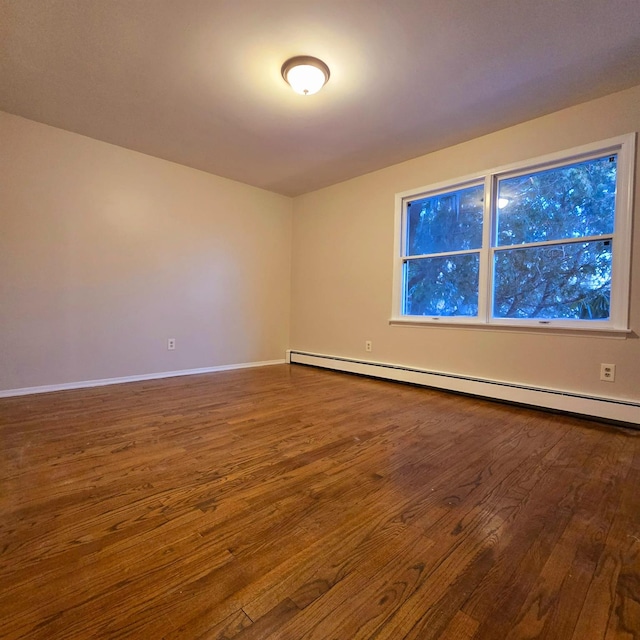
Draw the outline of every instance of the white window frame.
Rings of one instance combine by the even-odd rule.
[[[598,332],[629,333],[629,309],[635,151],[636,133],[631,133],[521,162],[515,163],[455,179],[398,193],[395,197],[395,221],[392,324],[433,325],[464,325],[475,327],[539,330],[546,331],[557,329]],[[493,256],[496,250],[505,250],[495,245],[496,199],[498,180],[532,172],[555,168],[614,153],[618,156],[616,177],[615,224],[612,236],[612,278],[609,320],[559,319],[495,318],[491,315]],[[483,241],[480,253],[478,305],[478,316],[420,316],[403,314],[405,284],[404,280],[407,236],[407,202],[483,183],[484,187]]]

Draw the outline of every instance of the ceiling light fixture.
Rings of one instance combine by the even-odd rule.
[[[287,60],[282,66],[281,72],[284,79],[292,88],[295,92],[304,95],[311,95],[317,93],[329,79],[330,75],[330,71],[327,65],[322,61],[314,57],[308,56],[297,56]]]

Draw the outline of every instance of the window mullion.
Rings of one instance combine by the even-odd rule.
[[[550,246],[558,246],[570,244],[575,244],[602,241],[612,241],[614,238],[614,234],[604,234],[596,236],[588,236],[570,237],[538,242],[524,242],[520,244],[512,245],[503,245],[495,247],[495,251],[503,251],[516,250],[524,248],[530,248]]]
[[[490,249],[492,242],[492,215],[495,185],[492,175],[486,175],[485,180],[484,191],[485,195],[484,199],[483,222],[483,234],[482,247],[480,251],[479,281],[478,302],[478,318],[480,322],[487,323],[489,322],[492,277],[491,272]]]
[[[403,257],[404,261],[425,259],[426,258],[437,258],[472,254],[481,253],[481,249],[464,249],[464,250],[445,252],[426,254],[408,255]]]

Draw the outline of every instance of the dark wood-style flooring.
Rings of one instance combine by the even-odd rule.
[[[577,640],[640,638],[640,432],[429,390],[298,366],[277,366],[0,400],[0,637],[56,640],[106,638],[268,640],[440,639],[445,640],[550,638]]]

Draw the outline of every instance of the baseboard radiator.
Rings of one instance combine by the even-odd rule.
[[[636,425],[640,425],[640,403],[618,399],[592,396],[552,389],[543,388],[426,370],[387,363],[357,360],[349,358],[292,350],[288,354],[287,360],[294,364],[302,364],[400,382],[408,383],[492,399],[608,420]]]

